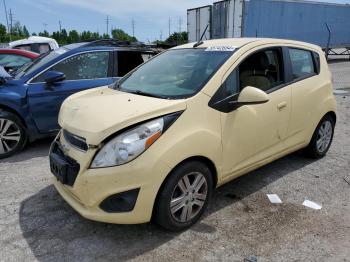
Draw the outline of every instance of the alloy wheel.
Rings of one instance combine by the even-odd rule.
[[[332,124],[330,121],[326,120],[321,125],[319,129],[316,142],[317,148],[320,153],[323,153],[329,146],[331,142],[333,133],[333,129]]]
[[[21,138],[21,132],[19,126],[14,122],[8,119],[0,118],[0,154],[5,154],[10,152],[14,150],[19,143]]]
[[[174,219],[178,222],[184,223],[189,221],[195,217],[201,210],[204,205],[207,198],[208,192],[208,186],[207,181],[204,175],[198,172],[192,172],[182,177],[176,185],[171,197],[170,206],[171,214]]]

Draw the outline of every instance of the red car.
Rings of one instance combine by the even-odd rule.
[[[24,50],[14,49],[4,49],[0,48],[0,66],[4,67],[6,71],[10,72],[16,70],[20,67],[27,63],[32,61],[37,58],[39,54],[32,52]]]

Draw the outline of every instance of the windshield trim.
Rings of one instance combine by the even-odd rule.
[[[176,95],[166,96],[162,97],[160,94],[159,97],[160,99],[175,100],[182,99],[186,99],[194,96],[200,92],[213,77],[226,62],[236,53],[239,48],[237,48],[233,51],[231,51],[231,55],[229,55],[223,60],[221,64],[220,63],[207,78],[199,88],[193,94],[185,95]],[[186,47],[188,48],[182,48],[170,49],[155,56],[154,56],[146,62],[140,65],[131,71],[114,84],[113,89],[117,90],[122,92],[135,94],[138,95],[137,93],[123,89],[122,84],[125,81],[140,67],[144,65],[149,62],[156,57],[167,52],[175,51],[180,50],[190,50],[188,49],[197,50],[204,50],[208,48],[204,47],[199,47],[195,48],[191,47]],[[156,94],[154,94],[154,96],[159,96]]]

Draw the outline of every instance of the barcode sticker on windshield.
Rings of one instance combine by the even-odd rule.
[[[234,51],[236,51],[234,50],[238,47],[232,46],[213,46],[206,48],[205,52],[206,51],[232,51],[230,52]]]

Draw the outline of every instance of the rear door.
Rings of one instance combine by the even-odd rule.
[[[28,102],[31,114],[39,131],[43,133],[53,132],[59,129],[57,121],[58,115],[62,102],[69,96],[80,91],[113,83],[111,60],[112,55],[110,51],[89,51],[75,54],[62,60],[41,73],[31,80],[28,86]],[[67,78],[63,81],[50,85],[44,81],[46,71],[58,71],[64,73]]]
[[[288,146],[292,147],[298,145],[305,143],[308,138],[309,140],[309,132],[310,122],[315,116],[315,112],[319,108],[318,103],[324,100],[324,86],[328,84],[321,78],[317,76],[320,71],[320,58],[317,53],[307,49],[292,47],[288,47],[287,50],[290,65],[289,67],[290,83],[292,94],[292,109],[289,132],[290,139],[288,141]]]

